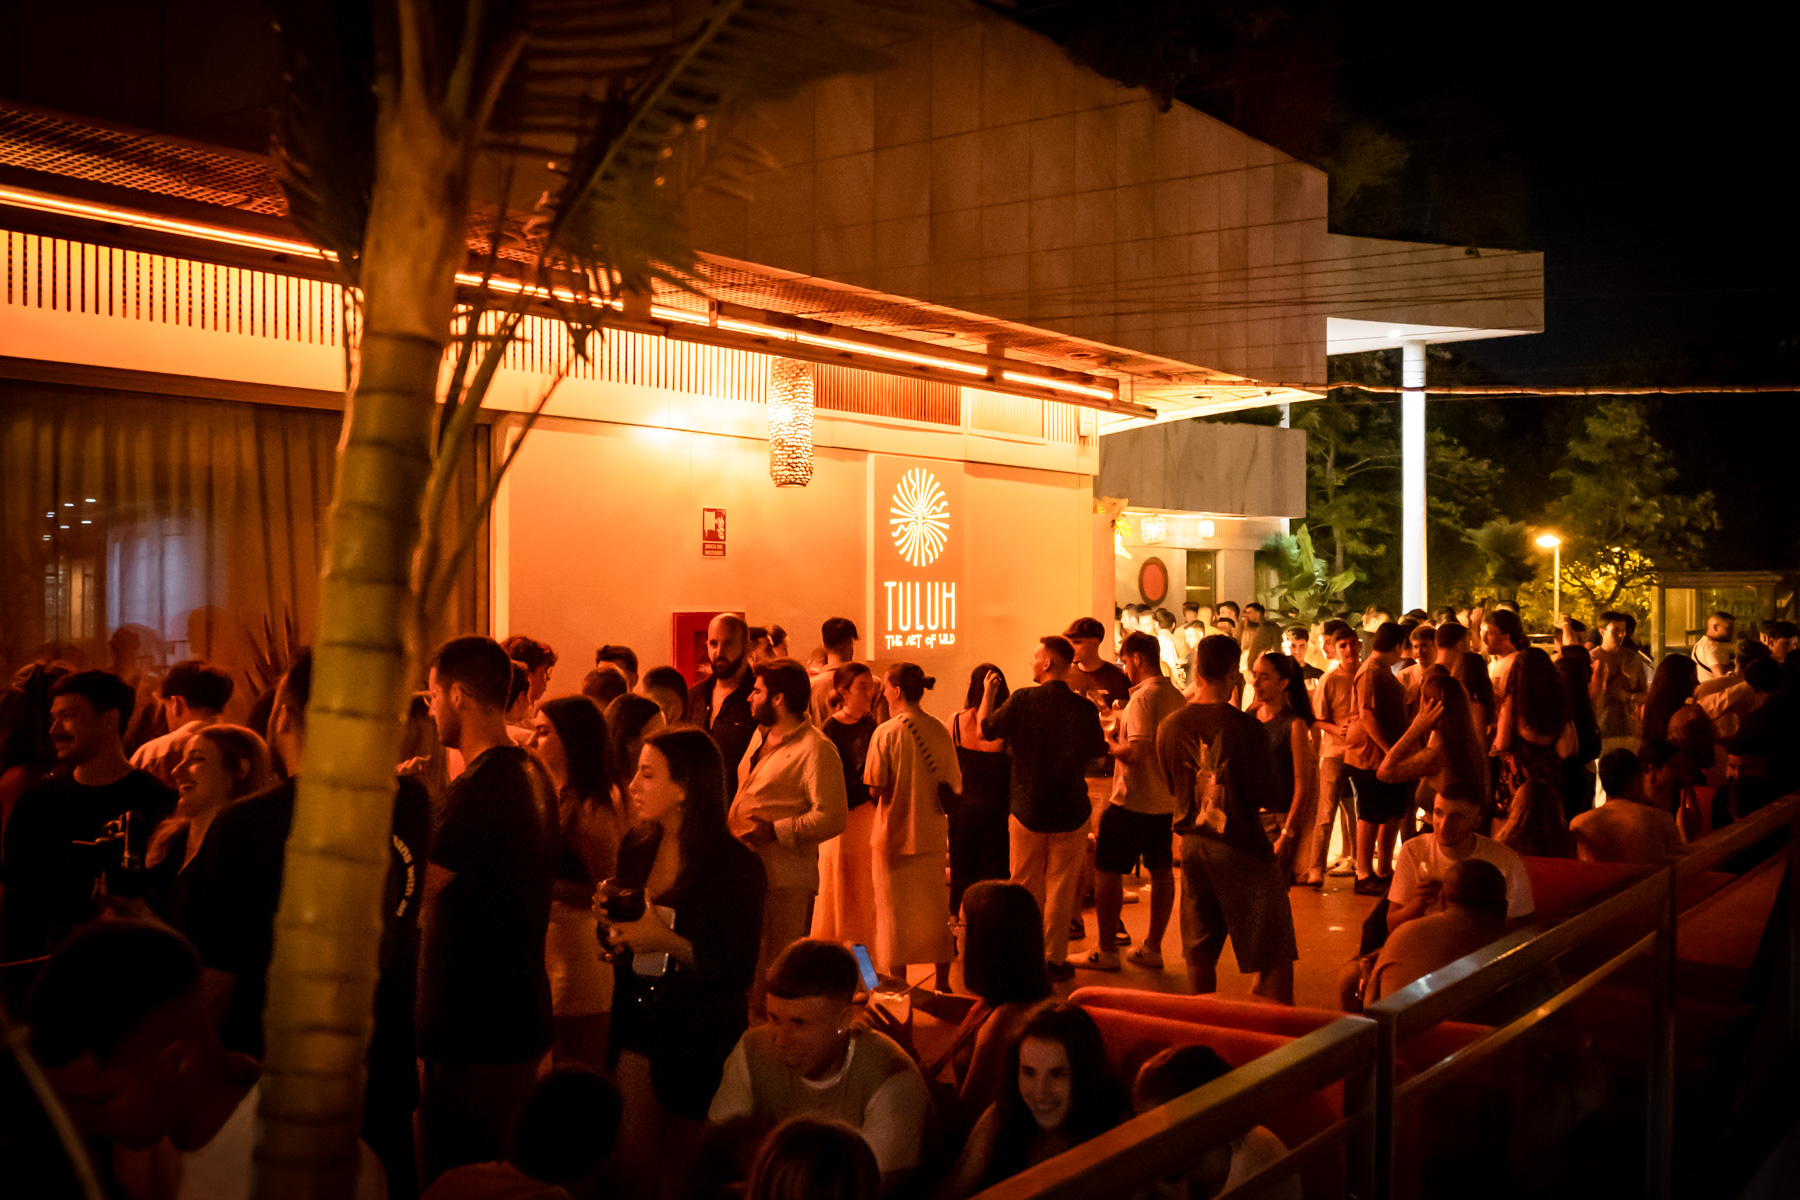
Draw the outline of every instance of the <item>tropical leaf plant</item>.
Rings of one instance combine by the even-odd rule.
[[[362,1071],[371,1025],[395,760],[431,614],[477,540],[499,479],[516,456],[523,430],[469,519],[447,528],[448,500],[496,373],[528,314],[562,320],[580,357],[617,307],[643,303],[656,286],[704,290],[682,207],[692,186],[725,186],[753,157],[739,131],[742,113],[823,77],[880,65],[882,39],[921,28],[938,10],[905,0],[719,0],[712,4],[596,0],[276,0],[288,88],[276,155],[293,219],[335,262],[355,309],[347,323],[356,333],[320,595],[307,735],[270,972],[256,1180],[257,1197],[338,1197],[354,1192]],[[524,424],[527,431],[561,377],[554,374]]]
[[[1341,599],[1346,590],[1360,578],[1360,572],[1353,567],[1333,575],[1326,560],[1316,555],[1309,527],[1303,522],[1290,534],[1272,536],[1263,547],[1265,561],[1273,560],[1277,580],[1260,598],[1271,611],[1293,610],[1300,622],[1310,626],[1317,622],[1335,600]]]
[[[1532,548],[1528,526],[1524,523],[1509,521],[1503,517],[1496,517],[1465,534],[1465,538],[1483,556],[1484,566],[1481,584],[1493,589],[1499,598],[1516,601],[1520,587],[1537,579],[1540,557]]]

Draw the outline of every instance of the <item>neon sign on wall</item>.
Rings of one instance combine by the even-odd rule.
[[[960,580],[961,463],[898,459],[876,456],[873,474],[875,517],[875,645],[882,656],[921,657],[956,645],[958,626],[958,587]]]

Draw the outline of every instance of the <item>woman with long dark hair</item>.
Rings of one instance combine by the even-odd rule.
[[[1263,830],[1270,837],[1282,875],[1291,882],[1291,869],[1299,831],[1309,829],[1314,819],[1319,773],[1312,732],[1315,716],[1300,664],[1284,653],[1269,651],[1258,656],[1252,666],[1252,686],[1255,697],[1254,714],[1262,721],[1280,781],[1283,807],[1262,812]]]
[[[1594,765],[1601,753],[1602,733],[1591,697],[1593,660],[1586,646],[1564,644],[1556,661],[1556,667],[1562,683],[1576,737],[1576,752],[1563,760],[1560,785],[1565,821],[1593,807],[1595,787]]]
[[[628,693],[614,697],[605,708],[611,750],[610,759],[614,774],[613,801],[620,818],[621,828],[629,827],[627,793],[636,770],[644,740],[667,726],[665,713],[654,698],[634,693]]]
[[[972,670],[964,708],[951,720],[951,732],[963,781],[962,794],[949,813],[950,901],[952,917],[958,912],[967,887],[984,878],[1003,880],[1010,878],[1008,817],[1010,813],[1010,756],[1003,741],[991,741],[982,737],[978,713],[988,675],[999,676],[994,704],[996,711],[1010,694],[1004,674],[992,663],[980,663]]]
[[[1128,1115],[1127,1096],[1109,1064],[1100,1032],[1092,1017],[1077,1005],[1052,1000],[1036,1009],[1009,1053],[1005,1087],[976,1124],[961,1155],[936,1193],[937,1200],[961,1200],[1111,1129]]]
[[[1419,710],[1406,732],[1387,752],[1376,774],[1385,782],[1421,780],[1432,797],[1445,792],[1474,799],[1485,807],[1489,772],[1485,745],[1478,730],[1479,717],[1462,684],[1451,675],[1439,672],[1424,676],[1419,693]],[[1479,677],[1486,680],[1485,669]]]
[[[1451,667],[1451,675],[1463,688],[1484,758],[1488,755],[1492,746],[1498,707],[1492,682],[1486,663],[1479,655],[1471,651],[1463,651]],[[1484,784],[1483,795],[1490,789]]]
[[[1002,1090],[1007,1054],[1035,1007],[1053,994],[1041,948],[1042,910],[1028,889],[1010,882],[985,880],[970,885],[963,895],[963,987],[979,999],[953,1037],[950,1049],[929,1069],[932,1078],[948,1066],[954,1071],[961,1111],[974,1117],[987,1110]]]
[[[613,873],[622,829],[612,797],[613,773],[608,729],[597,704],[580,693],[544,701],[532,718],[531,750],[540,758],[556,789],[558,802],[554,884],[545,958],[551,993],[554,1031],[553,1060],[604,1069],[607,1025],[613,990],[612,972],[601,956],[592,901],[596,886]]]
[[[11,688],[0,696],[0,833],[4,832],[14,804],[24,792],[51,773],[57,756],[49,738],[51,689],[69,670],[60,663],[34,663],[17,673]]]
[[[1495,829],[1493,839],[1526,856],[1564,858],[1575,858],[1575,842],[1563,814],[1561,797],[1557,788],[1544,780],[1533,778],[1522,785],[1510,800],[1506,821]]]
[[[814,907],[811,937],[848,944],[875,945],[877,920],[871,838],[877,815],[864,774],[870,744],[878,726],[871,712],[879,687],[866,664],[853,661],[835,668],[829,694],[830,712],[822,730],[838,751],[845,781],[848,815],[844,833],[819,844],[819,890]]]
[[[1696,663],[1688,655],[1670,654],[1657,665],[1645,702],[1639,756],[1647,760],[1651,748],[1658,742],[1670,743],[1679,751],[1680,804],[1676,814],[1684,838],[1693,843],[1705,835],[1713,796],[1724,781],[1725,757],[1717,752],[1717,731],[1703,708],[1693,700],[1698,683]]]
[[[619,1150],[624,1195],[654,1196],[664,1167],[678,1172],[695,1142],[731,1051],[747,1026],[748,998],[760,946],[767,880],[760,858],[730,834],[726,821],[725,769],[717,746],[703,730],[679,725],[646,738],[628,794],[634,823],[620,847],[618,870],[594,901],[604,941],[612,952],[616,979],[610,1050],[625,1103]]]
[[[1505,678],[1505,695],[1501,697],[1494,749],[1500,760],[1500,776],[1495,797],[1496,807],[1510,803],[1510,799],[1528,780],[1537,779],[1555,787],[1561,783],[1561,760],[1575,752],[1574,730],[1569,722],[1563,684],[1548,653],[1539,647],[1528,646],[1518,651]]]

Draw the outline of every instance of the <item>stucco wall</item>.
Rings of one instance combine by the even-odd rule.
[[[1134,507],[1246,516],[1305,517],[1306,434],[1301,430],[1224,423],[1174,422],[1110,434],[1101,439],[1095,494],[1128,499]]]
[[[563,658],[550,687],[553,695],[577,691],[598,644],[631,644],[645,668],[672,660],[672,611],[739,607],[756,624],[777,622],[789,629],[791,650],[802,657],[818,644],[817,629],[827,616],[851,615],[866,638],[858,653],[885,662],[899,657],[869,649],[873,615],[868,560],[871,454],[827,448],[816,453],[814,479],[805,489],[777,489],[768,481],[766,444],[756,439],[588,422],[556,422],[531,433],[496,512],[496,636],[522,632],[549,641]],[[960,707],[970,668],[979,661],[997,661],[1013,682],[1025,680],[1035,640],[1093,608],[1094,593],[1090,479],[1086,475],[969,463],[964,469],[959,641],[928,667],[940,680],[925,707],[943,717]],[[728,513],[727,557],[713,560],[700,555],[700,509],[724,506]]]
[[[708,194],[691,206],[698,246],[716,253],[1039,326],[1204,367],[1278,382],[1323,379],[1325,317],[1309,266],[1325,259],[1327,200],[1325,174],[1181,103],[1164,113],[1144,90],[1121,87],[1075,64],[1053,42],[970,3],[967,23],[887,48],[897,62],[881,74],[830,79],[764,111],[750,134],[779,165],[746,178],[750,201]]]

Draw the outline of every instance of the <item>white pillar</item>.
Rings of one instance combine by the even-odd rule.
[[[1426,530],[1427,526],[1425,409],[1426,347],[1424,342],[1408,341],[1403,343],[1402,392],[1402,577],[1401,609],[1406,610],[1427,607]]]

